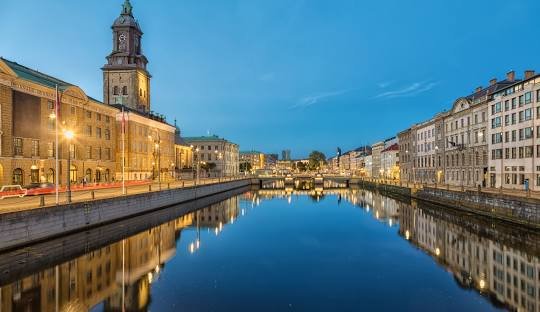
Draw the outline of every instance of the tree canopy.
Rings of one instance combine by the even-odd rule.
[[[310,170],[316,170],[320,169],[322,165],[326,164],[326,157],[323,152],[317,151],[312,151],[309,156],[308,161],[309,159],[309,164],[308,166]]]

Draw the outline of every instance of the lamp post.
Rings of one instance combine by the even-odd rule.
[[[197,159],[196,170],[196,176],[195,185],[198,185],[199,183],[199,168],[200,160],[199,149],[198,147],[193,151],[195,151],[196,161]],[[192,144],[191,146],[192,150],[194,147]]]
[[[220,169],[220,173],[219,180],[220,182],[223,176],[223,170],[224,168],[222,159],[224,155],[216,150],[213,152],[216,154],[217,158],[218,161],[219,159]]]
[[[64,136],[68,143],[68,148],[67,169],[68,172],[67,177],[67,193],[66,191],[67,198],[67,202],[71,204],[71,141],[74,137],[74,133],[70,130],[66,130],[65,132],[64,130]]]
[[[161,145],[160,135],[159,131],[155,131],[157,132],[157,137],[155,140],[150,134],[149,136],[149,140],[151,140],[154,144],[154,153],[155,164],[157,168],[158,182],[160,192],[161,190],[161,162],[161,154],[160,143]]]

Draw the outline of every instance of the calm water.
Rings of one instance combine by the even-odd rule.
[[[516,309],[540,311],[540,265],[538,259],[538,234],[443,210],[437,207],[419,207],[417,203],[405,203],[364,190],[339,190],[324,192],[304,191],[291,194],[281,190],[261,190],[247,193],[183,216],[74,258],[28,272],[1,286],[0,311],[121,311],[124,304],[126,311],[372,311],[388,310],[407,311],[484,311],[503,309]],[[21,251],[30,256],[39,251],[29,248]],[[58,251],[58,258],[66,257]]]

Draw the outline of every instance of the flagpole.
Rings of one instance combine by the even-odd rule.
[[[58,151],[59,153],[58,131],[59,107],[59,102],[58,85],[56,85],[56,94],[55,115],[55,183],[55,201],[57,206],[59,203],[59,158]]]
[[[124,195],[126,194],[125,183],[125,120],[124,111],[124,107],[122,104],[122,194]]]

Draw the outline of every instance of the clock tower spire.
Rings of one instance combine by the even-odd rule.
[[[125,0],[122,6],[122,10],[119,17],[115,20],[111,28],[113,33],[112,51],[107,57],[107,62],[103,67],[103,80],[104,102],[110,105],[124,105],[134,110],[144,113],[150,111],[150,80],[151,76],[147,70],[147,65],[148,61],[142,52],[141,41],[143,33],[138,23],[133,15],[133,7],[129,0]]]

